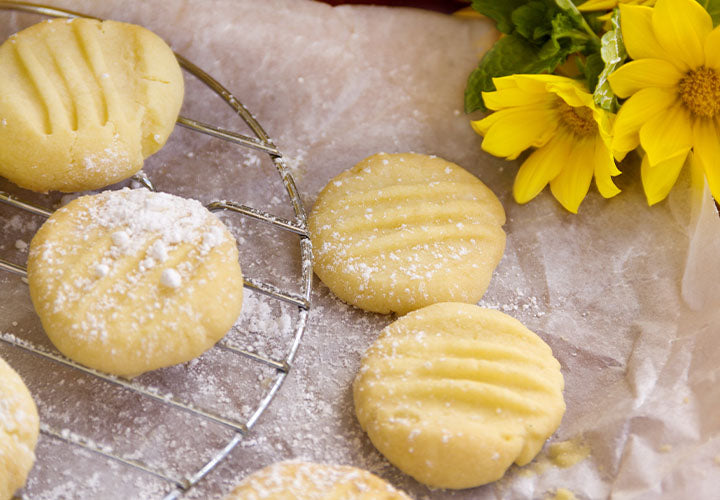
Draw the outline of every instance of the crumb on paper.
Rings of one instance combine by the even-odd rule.
[[[546,450],[540,455],[530,464],[520,469],[519,474],[524,477],[532,477],[538,475],[542,475],[549,467],[564,468],[569,468],[585,460],[591,453],[591,448],[582,435],[579,435],[569,440],[556,442],[549,445]]]
[[[577,497],[575,495],[571,490],[564,488],[558,488],[554,493],[550,493],[546,498],[546,500],[576,500]]]
[[[548,453],[548,457],[554,466],[562,468],[567,468],[575,465],[584,460],[590,455],[591,451],[589,444],[587,444],[582,436],[578,436],[570,440],[553,443],[549,446]]]

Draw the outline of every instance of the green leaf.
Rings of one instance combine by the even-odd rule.
[[[600,73],[603,71],[605,64],[599,52],[591,54],[586,58],[585,63],[581,68],[581,72],[582,72],[586,82],[587,87],[592,93],[596,89],[598,82]]]
[[[708,12],[710,14],[713,21],[713,25],[716,26],[720,23],[720,0],[698,0],[701,4]]]
[[[514,24],[512,21],[512,12],[517,8],[527,3],[529,0],[472,0],[472,8],[478,12],[494,20],[499,31],[508,34],[514,32]]]
[[[598,77],[598,82],[593,94],[594,101],[599,107],[608,111],[615,112],[618,107],[617,99],[612,90],[608,80],[609,75],[622,65],[627,58],[627,53],[623,42],[620,24],[620,13],[619,9],[615,9],[611,21],[612,29],[605,34],[601,40],[601,48],[600,53],[605,65],[602,71]]]
[[[586,12],[582,14],[588,24],[591,30],[595,33],[599,33],[604,31],[604,21],[600,19],[606,12],[600,11],[593,12]]]
[[[551,16],[546,3],[542,1],[532,1],[524,5],[519,7],[512,12],[511,19],[515,27],[516,32],[528,40],[534,42],[543,43],[552,32]]]
[[[575,4],[570,0],[555,0],[555,2],[560,9],[570,18],[576,27],[585,32],[595,45],[599,45],[600,41],[597,35],[588,24],[583,15],[577,8]]]
[[[587,50],[589,45],[593,47],[595,46],[593,38],[582,31],[578,30],[574,20],[564,13],[558,13],[552,21],[552,40],[556,41],[559,46],[563,47],[571,53],[583,51]]]
[[[517,33],[502,38],[488,51],[480,62],[479,67],[470,74],[465,93],[465,112],[470,113],[477,110],[486,110],[481,93],[496,90],[491,79],[515,74],[532,74],[553,71],[557,65],[563,62],[567,56],[566,54],[548,49],[544,46],[539,48],[529,42]]]

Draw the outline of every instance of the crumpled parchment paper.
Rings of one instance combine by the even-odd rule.
[[[621,196],[605,201],[593,189],[576,216],[564,212],[547,192],[526,206],[515,205],[509,193],[518,165],[485,155],[461,108],[465,79],[496,35],[487,23],[408,9],[328,6],[303,0],[127,1],[56,0],[52,3],[96,16],[140,23],[162,35],[175,49],[216,77],[246,104],[287,155],[308,210],[326,181],[372,153],[412,151],[439,155],[474,172],[501,198],[507,212],[507,250],[481,306],[496,307],[518,318],[548,342],[561,364],[566,383],[567,414],[552,441],[582,439],[592,450],[588,458],[570,467],[513,468],[497,483],[465,491],[431,491],[393,468],[375,451],[355,421],[350,386],[364,350],[393,318],[365,313],[341,303],[316,279],[309,327],[290,376],[267,413],[233,454],[191,494],[198,498],[221,497],[242,476],[277,460],[296,458],[356,465],[373,471],[417,498],[543,498],[564,487],[580,498],[714,498],[720,489],[720,386],[716,383],[720,342],[720,219],[709,194],[693,191],[685,175],[668,200],[651,209],[644,203],[636,161],[622,164]],[[126,456],[144,460],[180,474],[195,470],[231,433],[171,412],[0,344],[0,353],[27,379],[47,424],[87,435]],[[288,205],[272,168],[255,154],[176,129],[166,149],[147,162],[146,171],[162,190],[202,199],[231,198],[289,217]],[[146,498],[161,495],[166,485],[43,436],[26,494],[31,498]],[[214,404],[232,414],[245,415],[267,376],[213,351],[196,362],[150,374],[141,380],[164,388],[187,391],[199,403]],[[233,221],[246,273],[292,285],[298,253],[294,238],[280,245],[264,227]],[[241,325],[253,333],[234,333],[234,339],[280,354],[288,339],[287,314],[250,293]],[[0,331],[45,343],[23,284],[17,277],[0,276]],[[183,115],[242,130],[214,96],[189,81]],[[0,213],[3,255],[19,262],[25,258],[22,242],[28,242],[35,227],[4,207]],[[39,19],[33,16],[0,13],[2,36]],[[48,206],[60,196],[31,196]]]

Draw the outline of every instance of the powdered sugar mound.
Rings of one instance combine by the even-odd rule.
[[[125,189],[120,191],[97,194],[99,202],[88,211],[87,231],[99,226],[112,233],[112,239],[115,244],[131,253],[143,246],[147,237],[158,238],[151,249],[152,257],[158,260],[165,256],[167,247],[183,243],[194,243],[201,240],[203,250],[207,252],[222,242],[222,231],[216,227],[207,228],[213,217],[198,201],[176,197],[165,193],[153,193],[145,189]]]
[[[151,246],[148,252],[149,256],[155,260],[162,263],[168,258],[167,248],[161,240],[156,240]]]
[[[112,268],[113,262],[124,256],[140,256],[138,270],[142,273],[167,260],[169,252],[181,244],[194,244],[202,257],[225,241],[227,237],[213,215],[197,201],[178,197],[163,193],[154,193],[144,189],[126,189],[119,191],[110,191],[97,194],[92,202],[86,202],[75,218],[75,239],[69,249],[48,242],[32,252],[33,256],[38,251],[42,252],[41,259],[49,263],[61,264],[65,256],[74,254],[86,245],[88,235],[99,230],[110,235],[111,247],[94,266],[98,278],[105,277]],[[79,284],[65,283],[64,287],[69,290]],[[59,213],[67,211],[65,206]]]
[[[163,286],[174,289],[179,288],[182,282],[182,279],[179,273],[175,269],[169,268],[162,271],[160,281]]]
[[[96,276],[99,278],[106,277],[109,271],[109,267],[107,265],[103,264],[97,264],[94,269]]]

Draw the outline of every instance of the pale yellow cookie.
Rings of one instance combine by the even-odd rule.
[[[301,462],[279,462],[247,476],[224,500],[400,500],[411,500],[408,496],[378,477],[364,470],[355,467]]]
[[[504,250],[505,234],[501,227],[505,221],[504,210],[495,195],[477,178],[457,165],[436,157],[414,154],[379,154],[370,157],[331,180],[320,193],[309,217],[309,226],[315,257],[314,272],[343,301],[369,311],[383,313],[395,312],[402,314],[437,302],[450,301],[474,303],[481,299]]]
[[[0,358],[0,500],[9,500],[17,490],[24,485],[35,460],[34,450],[37,443],[39,431],[39,419],[37,409],[30,393],[20,377],[5,361]]]
[[[182,73],[173,52],[163,40],[145,28],[121,22],[84,19],[53,19],[32,26],[12,36],[0,46],[0,175],[25,188],[40,191],[56,190],[68,192],[100,188],[129,177],[142,168],[144,158],[159,150],[165,143],[173,128],[181,106],[184,92]]]
[[[213,346],[231,327],[240,313],[243,295],[243,282],[235,239],[221,222],[198,202],[162,193],[126,189],[77,198],[53,214],[37,233],[31,242],[28,263],[28,277],[33,304],[51,341],[66,356],[85,365],[108,373],[131,377],[146,371],[188,361]]]
[[[360,424],[378,450],[394,465],[417,480],[432,487],[458,489],[474,487],[499,479],[511,464],[525,465],[535,457],[545,441],[558,427],[565,410],[562,392],[564,383],[559,364],[548,345],[518,321],[500,312],[463,303],[441,303],[410,313],[388,326],[366,353],[353,387],[356,414]]]

